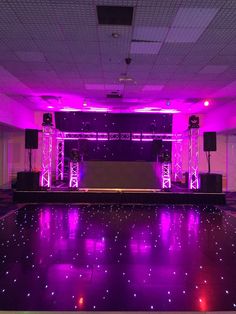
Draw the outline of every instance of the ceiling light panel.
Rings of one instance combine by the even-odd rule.
[[[160,50],[162,44],[161,43],[149,42],[151,43],[145,42],[131,42],[131,46],[130,53],[133,54],[158,54],[159,50]]]
[[[180,8],[177,13],[172,25],[174,27],[180,27],[201,28],[206,28],[213,19],[217,13],[218,9],[214,8],[203,8],[205,9],[199,8]]]
[[[172,27],[169,32],[166,39],[166,42],[171,43],[195,43],[199,38],[201,36],[205,29],[203,28],[185,28],[181,27],[175,28],[177,27]]]

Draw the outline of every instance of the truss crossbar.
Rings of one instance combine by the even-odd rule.
[[[91,140],[105,141],[108,140],[122,140],[131,141],[129,140],[136,141],[150,141],[157,140],[176,141],[176,135],[177,137],[180,135],[165,133],[155,133],[157,134],[149,133],[120,133],[90,132],[64,132],[63,134],[59,135],[57,135],[57,139],[72,140],[84,139]]]
[[[189,189],[195,190],[199,189],[199,129],[197,128],[191,128],[193,129],[189,129],[189,178],[188,183]]]

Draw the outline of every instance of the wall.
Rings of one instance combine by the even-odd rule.
[[[3,123],[8,125],[11,126],[23,129],[28,128],[35,128],[34,119],[34,112],[28,108],[21,104],[15,101],[9,97],[3,94],[0,94],[0,123]]]
[[[226,164],[228,176],[227,185],[227,190],[230,191],[236,191],[236,148],[236,135],[228,135],[227,138],[227,166]]]
[[[9,127],[0,125],[0,135],[1,133],[0,142],[1,155],[0,172],[0,188],[11,188],[11,184],[16,178],[17,172],[25,170],[27,166],[26,153],[24,147],[25,138],[24,131],[19,129]]]

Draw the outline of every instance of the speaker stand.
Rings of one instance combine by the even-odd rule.
[[[208,170],[209,175],[211,172],[211,167],[210,163],[211,157],[210,151],[208,151],[207,154]]]
[[[32,172],[32,148],[30,148],[29,151],[29,172]]]

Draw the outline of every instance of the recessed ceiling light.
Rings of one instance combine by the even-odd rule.
[[[204,106],[207,107],[208,107],[210,103],[208,102],[210,101],[206,100],[204,102]]]
[[[120,37],[120,34],[116,32],[113,32],[112,35],[113,38],[115,39]]]

